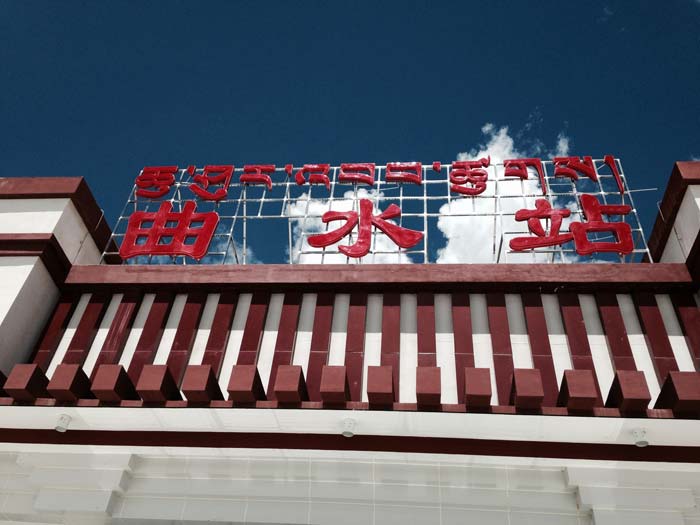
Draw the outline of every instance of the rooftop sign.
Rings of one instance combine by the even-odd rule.
[[[112,234],[123,260],[128,263],[251,263],[261,257],[267,262],[305,263],[392,262],[522,262],[637,261],[647,252],[644,237],[620,161],[609,155],[597,160],[591,157],[521,158],[496,163],[487,158],[441,163],[395,162],[380,166],[373,163],[314,164],[277,166],[272,164],[187,166],[147,166],[136,177],[128,202]],[[276,246],[279,259],[269,260]]]

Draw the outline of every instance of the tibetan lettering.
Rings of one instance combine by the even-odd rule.
[[[224,199],[227,195],[230,182],[234,169],[234,165],[206,165],[201,174],[196,174],[196,170],[195,166],[188,166],[187,171],[192,178],[193,183],[188,187],[195,195],[204,200],[218,201]],[[213,185],[219,187],[212,193],[208,188]]]
[[[243,173],[240,178],[240,183],[243,183],[253,185],[261,184],[266,186],[269,191],[272,187],[272,182],[270,174],[274,173],[275,169],[275,165],[245,165],[243,169]]]
[[[362,183],[370,186],[374,186],[375,172],[375,163],[343,163],[341,166],[340,173],[337,180],[342,183]]]
[[[452,165],[449,177],[451,186],[450,191],[471,196],[482,194],[486,189],[487,185],[488,173],[487,169],[490,164],[490,155],[489,157],[470,161],[455,161]]]
[[[351,246],[338,246],[339,251],[349,257],[359,258],[368,254],[371,246],[372,226],[376,227],[383,232],[397,245],[402,248],[410,248],[419,243],[423,238],[423,233],[402,227],[387,221],[401,215],[401,209],[393,203],[383,212],[378,215],[373,215],[373,205],[370,199],[360,199],[360,212],[352,211],[343,212],[339,211],[326,211],[322,217],[324,223],[340,220],[346,220],[345,224],[333,231],[327,233],[309,236],[308,241],[309,245],[318,248],[326,247],[336,243],[349,234],[359,223],[357,240]]]
[[[152,166],[150,167],[144,167],[140,174],[136,178],[135,183],[138,189],[135,191],[136,196],[144,197],[152,199],[157,199],[167,194],[172,186],[175,182],[175,174],[178,170],[178,166]]]
[[[586,156],[581,158],[573,156],[575,157],[556,157],[553,159],[554,167],[554,177],[568,177],[575,181],[579,179],[578,172],[586,176],[593,181],[598,182],[598,177],[591,156]]]
[[[542,164],[541,159],[537,158],[525,158],[521,159],[504,160],[504,165],[505,171],[504,175],[507,177],[513,176],[518,177],[522,180],[528,179],[528,167],[536,168],[543,196],[547,194],[547,187]]]
[[[396,162],[386,164],[386,182],[404,182],[422,185],[422,164],[419,162]]]
[[[298,170],[295,176],[296,185],[303,185],[307,182],[306,175],[308,173],[308,184],[323,184],[330,191],[330,181],[328,175],[330,164],[305,164],[302,168]]]
[[[172,202],[162,202],[157,212],[139,211],[132,213],[129,219],[126,232],[119,251],[120,256],[125,259],[140,255],[164,255],[175,256],[179,255],[191,257],[198,260],[205,256],[219,220],[217,212],[195,213],[196,205],[193,201],[185,201],[182,212],[172,212]]]

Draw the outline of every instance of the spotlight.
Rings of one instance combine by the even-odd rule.
[[[634,442],[635,446],[642,448],[648,446],[649,442],[647,439],[647,435],[646,430],[639,428],[632,430],[632,435]]]
[[[69,415],[65,414],[61,414],[59,417],[55,426],[55,430],[58,432],[65,433],[67,430],[70,423],[72,419]]]
[[[353,437],[355,433],[356,420],[349,418],[345,418],[342,423],[342,436],[349,438]]]

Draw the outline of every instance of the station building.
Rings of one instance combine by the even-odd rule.
[[[2,523],[74,523],[428,524],[699,525],[700,515],[700,162],[676,162],[647,245],[653,261],[625,264],[528,264],[416,265],[399,273],[393,265],[147,265],[103,264],[111,230],[85,181],[80,178],[0,178],[0,519]]]

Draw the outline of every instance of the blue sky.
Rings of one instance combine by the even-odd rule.
[[[481,131],[485,123],[507,127],[518,151],[553,151],[560,135],[568,137],[570,154],[599,156],[610,153],[621,158],[632,188],[659,187],[659,192],[639,193],[636,200],[647,235],[673,162],[700,156],[700,2],[692,0],[653,2],[311,2],[49,2],[0,0],[0,176],[85,176],[112,225],[141,166],[154,164],[263,163],[288,164],[415,160],[451,162],[460,152],[477,151],[489,140]],[[260,246],[263,260],[271,259]]]

